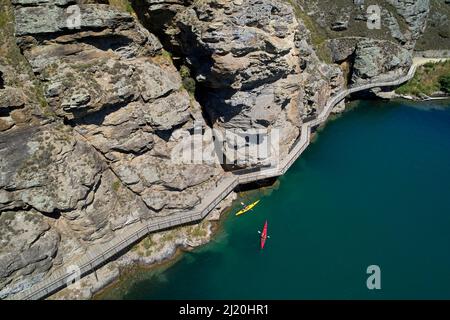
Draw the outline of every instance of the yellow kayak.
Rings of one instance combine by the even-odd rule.
[[[236,213],[236,216],[238,216],[247,212],[254,208],[260,201],[261,200],[257,200],[257,201],[247,206],[241,210]]]

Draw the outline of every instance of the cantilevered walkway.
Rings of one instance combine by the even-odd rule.
[[[177,213],[170,216],[137,223],[130,227],[125,234],[119,235],[107,243],[97,245],[91,248],[78,261],[74,261],[69,265],[78,265],[82,276],[89,274],[106,262],[146,236],[151,233],[190,223],[198,222],[202,220],[228,195],[240,184],[244,184],[282,175],[288,170],[310,144],[311,130],[315,127],[325,122],[335,106],[351,94],[378,87],[395,87],[411,79],[416,71],[416,65],[413,64],[406,75],[392,81],[374,83],[353,87],[342,91],[331,97],[323,110],[315,119],[303,124],[301,128],[301,135],[287,156],[278,167],[264,170],[244,173],[242,171],[234,173],[227,173],[215,189],[208,193],[196,210]],[[63,266],[41,281],[29,288],[9,297],[9,299],[42,299],[66,286],[74,276]]]

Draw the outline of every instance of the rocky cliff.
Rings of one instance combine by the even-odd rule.
[[[315,38],[318,46],[320,46],[324,56],[329,57],[330,61],[341,64],[347,70],[349,83],[358,83],[380,79],[392,79],[400,73],[405,71],[411,63],[412,51],[426,29],[430,7],[430,0],[413,1],[409,0],[387,0],[381,1],[343,0],[330,2],[317,0],[316,1],[290,0],[301,8],[302,16],[310,22],[311,28],[315,33]]]
[[[262,1],[258,0],[238,1],[185,1],[173,2],[147,0],[140,2],[137,7],[146,26],[157,34],[162,34],[163,40],[179,62],[189,69],[197,85],[196,96],[202,105],[208,123],[224,135],[224,130],[246,130],[250,128],[266,130],[281,129],[281,155],[285,154],[298,136],[302,118],[321,110],[330,94],[341,87],[344,81],[339,68],[320,62],[310,43],[309,32],[302,21],[296,16],[293,7],[282,1]],[[228,162],[239,166],[260,165],[265,164],[255,157],[239,158],[245,148],[245,141],[236,136],[237,145],[225,144],[225,154]],[[158,20],[162,11],[166,12],[164,20]]]
[[[211,187],[224,171],[219,166],[203,164],[179,165],[170,160],[171,151],[179,139],[192,128],[200,107],[184,88],[179,73],[155,36],[147,30],[131,15],[102,4],[81,4],[81,26],[77,29],[69,29],[66,24],[67,9],[74,1],[33,1],[17,0],[11,5],[3,0],[2,6],[10,19],[15,16],[15,24],[8,22],[9,31],[1,50],[7,51],[0,64],[4,84],[1,89],[0,178],[0,284],[2,297],[32,284],[57,267],[80,255],[91,245],[109,240],[137,221],[170,214],[176,211],[192,208],[201,203],[200,195]]]
[[[386,19],[381,30],[367,31],[367,4],[362,1],[337,1],[324,5],[326,1],[240,0],[144,0],[107,4],[94,1],[49,0],[0,0],[0,289],[0,299],[28,287],[84,253],[90,246],[106,242],[125,231],[137,221],[153,219],[196,207],[204,195],[231,168],[264,165],[268,159],[246,154],[246,142],[240,133],[255,129],[267,131],[280,130],[280,157],[286,154],[299,135],[302,122],[320,112],[332,94],[353,83],[396,77],[411,64],[411,50],[424,30],[429,9],[428,1],[383,1],[383,15]],[[187,146],[198,123],[211,128],[214,136],[222,139],[228,166],[221,166],[215,158],[208,162],[193,164],[174,161],[174,151]],[[205,143],[211,145],[214,140],[210,136]],[[80,12],[78,25],[75,15]]]

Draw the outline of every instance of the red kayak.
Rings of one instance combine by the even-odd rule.
[[[261,249],[263,249],[264,248],[266,240],[268,236],[267,235],[267,231],[268,223],[266,219],[263,229],[263,230],[261,234],[261,241],[260,239]]]

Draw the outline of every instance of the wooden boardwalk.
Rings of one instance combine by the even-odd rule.
[[[69,265],[76,265],[80,268],[81,276],[87,275],[149,234],[182,225],[201,221],[227,196],[239,185],[284,175],[293,164],[310,144],[311,130],[326,121],[333,108],[350,94],[378,87],[392,87],[397,86],[411,79],[416,71],[416,65],[412,65],[407,74],[394,81],[367,84],[343,90],[330,98],[322,112],[314,119],[302,125],[300,136],[286,158],[282,160],[278,167],[246,173],[227,173],[215,189],[208,193],[199,206],[194,210],[176,213],[170,216],[137,223],[128,229],[125,234],[118,235],[112,240],[107,243],[97,245],[91,248],[78,261],[74,261]],[[61,267],[43,280],[27,289],[8,297],[8,299],[42,299],[64,288],[73,278],[73,274],[67,272],[66,267]]]

